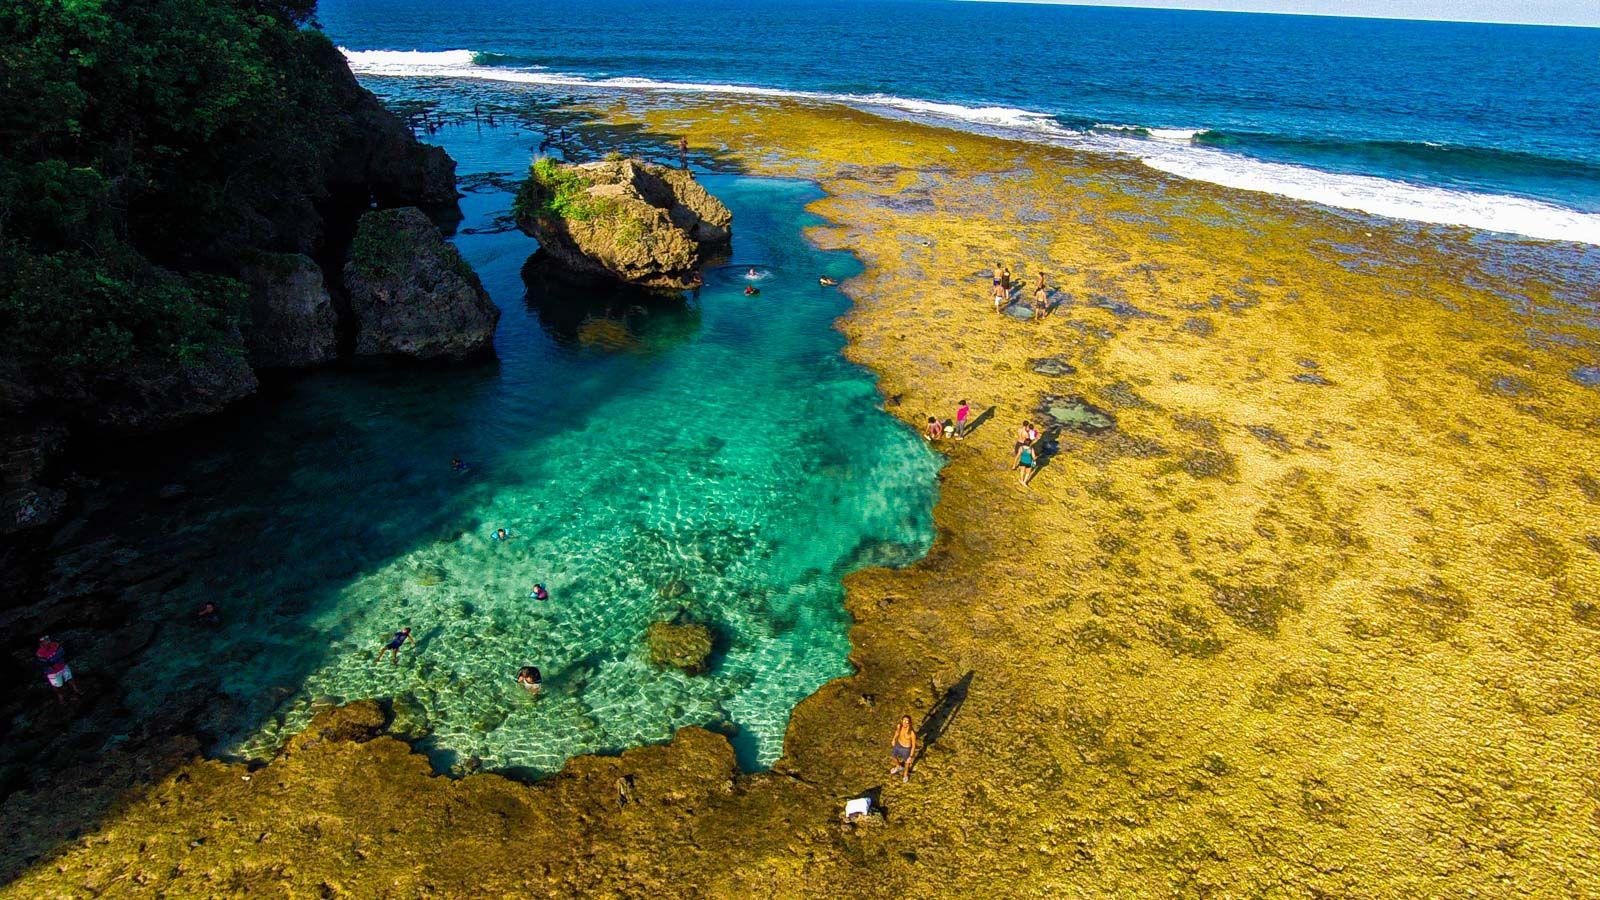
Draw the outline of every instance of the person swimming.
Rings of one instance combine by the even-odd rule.
[[[531,694],[538,695],[542,689],[542,676],[540,670],[533,666],[523,666],[517,674],[517,681]]]
[[[220,625],[220,614],[217,606],[214,602],[206,601],[195,614],[196,621],[206,626],[215,627]]]
[[[451,471],[458,473],[462,473],[470,471],[470,466],[458,457],[453,457],[450,463]]]
[[[826,276],[819,276],[819,285],[824,286],[837,286],[838,282],[836,279]]]
[[[376,657],[375,662],[380,662],[386,652],[392,653],[392,663],[398,666],[398,658],[401,648],[408,642],[415,642],[411,633],[412,629],[408,626],[404,626],[401,630],[397,631]]]
[[[755,268],[753,267],[748,269],[745,278],[753,280],[758,279],[763,277],[763,274]]]
[[[550,595],[545,586],[541,583],[537,583],[530,592],[529,597],[534,600],[539,601],[549,600]]]
[[[493,541],[502,542],[509,540],[510,534],[508,530],[502,527],[498,529],[493,533],[492,537]]]
[[[744,294],[747,296],[757,296],[761,293],[759,289],[752,285],[753,286],[747,286],[744,290]]]

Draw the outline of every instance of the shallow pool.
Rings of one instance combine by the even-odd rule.
[[[208,598],[224,609],[221,627],[168,626],[124,676],[143,704],[213,681],[225,697],[213,717],[223,755],[268,755],[326,699],[392,698],[399,730],[415,737],[441,770],[476,756],[485,768],[548,774],[573,755],[666,740],[685,724],[713,727],[730,735],[746,768],[769,765],[778,755],[794,703],[850,668],[840,576],[861,564],[910,562],[929,545],[937,460],[910,431],[882,412],[869,373],[841,359],[842,338],[830,325],[848,303],[817,276],[849,277],[857,266],[847,254],[817,252],[800,235],[818,189],[807,183],[722,175],[703,180],[736,214],[731,268],[683,303],[644,304],[626,296],[580,297],[551,291],[521,271],[536,243],[494,224],[511,205],[506,180],[470,176],[524,171],[537,137],[513,128],[459,126],[435,136],[458,158],[469,187],[458,244],[503,310],[495,363],[452,370],[385,369],[320,374],[296,381],[276,400],[196,437],[163,475],[204,484],[163,527],[206,548],[165,596],[173,622]],[[643,638],[650,623],[670,619],[706,623],[719,635],[713,669],[699,677],[651,666]],[[380,647],[403,625],[416,635],[396,666],[374,661]],[[545,693],[535,700],[514,682],[524,664],[543,670]],[[752,265],[762,273],[759,297],[743,295]],[[529,599],[535,582],[548,586],[550,600]]]

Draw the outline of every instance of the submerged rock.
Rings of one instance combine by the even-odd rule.
[[[334,360],[337,349],[337,315],[319,268],[309,257],[297,254],[259,254],[240,273],[250,290],[250,329],[246,337],[251,364],[259,368],[288,368],[318,365]]]
[[[624,158],[580,165],[561,165],[545,158],[534,164],[515,201],[518,227],[540,241],[541,248],[571,273],[615,280],[653,289],[682,290],[699,284],[698,270],[709,252],[728,243],[731,236],[732,215],[723,204],[704,190],[690,173]]]
[[[676,667],[690,674],[701,674],[707,671],[714,641],[711,630],[704,625],[657,622],[648,627],[647,642],[653,664],[659,667]]]
[[[499,315],[477,276],[453,245],[446,242],[430,219],[415,207],[369,212],[362,216],[343,272],[357,329],[355,353],[359,356],[404,356],[420,359],[463,359],[489,351]]]

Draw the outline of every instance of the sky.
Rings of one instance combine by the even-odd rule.
[[[1028,2],[1065,3],[1076,5],[1148,7],[1343,16],[1571,25],[1600,27],[1600,0],[1024,0]]]

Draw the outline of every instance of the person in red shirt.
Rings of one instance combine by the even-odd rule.
[[[73,679],[72,671],[65,661],[64,648],[48,636],[42,636],[36,651],[36,660],[43,668],[46,679],[53,689],[58,702],[65,704],[64,690],[69,686],[75,695],[81,696],[81,690]]]

